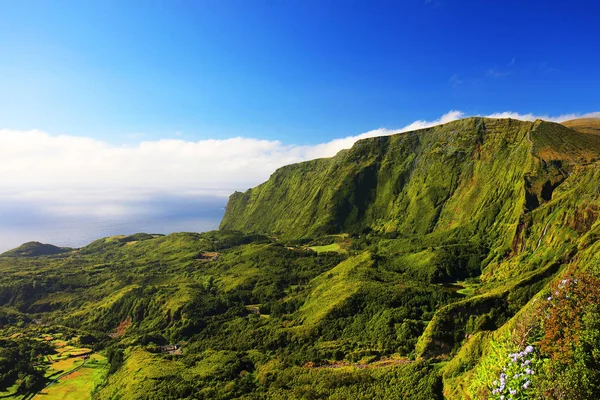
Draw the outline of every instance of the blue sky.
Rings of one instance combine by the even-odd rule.
[[[89,137],[115,144],[179,137],[187,140],[222,139],[238,136],[279,141],[288,144],[315,144],[380,128],[399,128],[417,120],[433,120],[453,109],[469,115],[507,111],[547,115],[599,111],[600,24],[596,23],[600,5],[592,1],[452,1],[438,0],[364,1],[285,0],[275,1],[110,1],[33,1],[3,0],[0,5],[0,128],[15,130],[39,129],[49,133]]]
[[[277,167],[304,160],[332,156],[358,139],[426,127],[473,115],[561,121],[590,113],[600,118],[600,50],[599,5],[592,1],[408,0],[403,1],[249,0],[145,1],[135,0],[76,0],[44,1],[0,0],[0,218],[0,251],[30,239],[77,246],[102,235],[143,231],[165,232],[216,228],[229,194],[263,183]]]

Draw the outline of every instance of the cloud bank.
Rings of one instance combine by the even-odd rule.
[[[2,180],[0,187],[0,202],[8,204],[33,204],[40,213],[77,216],[82,215],[114,216],[145,212],[143,204],[153,208],[151,199],[166,197],[192,198],[209,197],[225,197],[235,190],[244,190],[265,181],[276,169],[286,164],[335,155],[338,151],[351,147],[357,140],[429,127],[465,117],[462,111],[450,111],[434,121],[416,121],[400,129],[379,129],[314,145],[290,145],[275,141],[239,137],[222,140],[191,141],[168,139],[141,142],[133,146],[116,146],[91,138],[51,134],[38,130],[24,131],[0,130],[0,173]],[[581,115],[539,116],[509,112],[491,114],[490,117],[528,120],[543,119],[557,122],[580,117],[600,117],[600,112]]]

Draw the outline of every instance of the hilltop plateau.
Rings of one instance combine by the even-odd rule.
[[[580,132],[592,134],[600,134],[600,118],[580,118],[576,119],[562,122],[562,126],[563,125],[570,128]]]

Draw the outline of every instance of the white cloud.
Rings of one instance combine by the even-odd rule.
[[[290,147],[291,153],[296,153],[304,160],[326,157],[331,157],[341,150],[349,148],[358,140],[372,137],[383,136],[421,129],[453,121],[465,117],[462,112],[453,110],[443,115],[438,120],[430,121],[418,120],[400,129],[389,129],[381,128],[373,130],[354,136],[350,136],[345,138],[335,139],[326,143],[309,146]]]
[[[538,119],[554,122],[561,122],[573,119],[580,118],[600,118],[600,112],[595,112],[583,114],[564,114],[556,116],[541,115],[527,114],[521,114],[514,112],[507,111],[505,112],[496,113],[486,116],[492,118],[509,118],[522,120],[529,121],[534,121]]]
[[[414,130],[449,122],[466,116],[462,111],[450,111],[434,121],[416,121],[400,129],[379,129],[314,145],[287,145],[280,142],[239,137],[222,140],[187,141],[180,139],[164,139],[156,141],[143,141],[136,145],[115,146],[96,139],[61,135],[53,135],[39,130],[25,131],[0,130],[0,201],[35,205],[43,213],[58,215],[108,215],[115,216],[145,211],[139,208],[146,200],[167,196],[178,197],[227,196],[234,190],[244,190],[265,181],[274,170],[284,165],[310,159],[333,156],[342,149],[351,147],[353,143],[360,139]],[[504,112],[490,115],[491,117],[533,120],[540,118],[552,121],[561,121],[583,116],[571,114],[552,117]],[[600,112],[582,115],[600,117]]]

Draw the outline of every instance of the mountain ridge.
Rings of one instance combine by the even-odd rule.
[[[580,118],[561,122],[561,124],[575,130],[579,131],[583,133],[596,134],[600,134],[600,118]]]
[[[474,191],[480,179],[494,180],[506,191],[523,191],[526,208],[533,209],[545,202],[574,165],[584,165],[600,158],[600,138],[540,120],[533,122],[473,117],[430,128],[387,136],[359,140],[352,148],[328,159],[313,160],[280,168],[264,183],[243,193],[237,192],[230,197],[220,228],[300,237],[372,229],[385,233],[400,231],[406,232],[419,225],[414,234],[432,233],[439,224],[449,227],[460,224],[471,216],[467,212],[453,216],[448,209],[466,201],[485,203]],[[523,181],[521,187],[501,182],[495,174],[501,171],[508,177],[517,173]],[[294,209],[295,218],[286,214],[286,210]],[[443,178],[444,169],[449,176]]]

